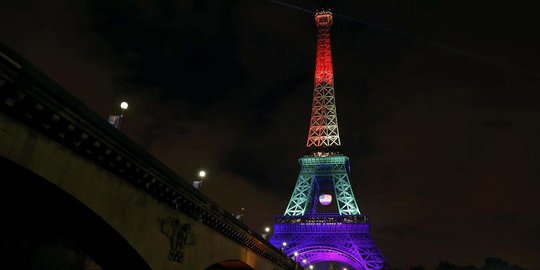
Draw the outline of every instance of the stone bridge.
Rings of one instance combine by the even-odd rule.
[[[260,269],[294,269],[296,265],[279,250],[190,185],[95,113],[4,45],[0,44],[0,157],[1,173],[0,206],[3,228],[0,237],[4,269]]]

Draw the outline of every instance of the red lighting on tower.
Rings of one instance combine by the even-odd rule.
[[[327,148],[340,146],[340,141],[334,93],[334,81],[331,51],[331,46],[330,31],[333,21],[332,13],[327,9],[322,9],[316,12],[315,19],[318,34],[317,37],[317,45],[314,90],[312,109],[308,138],[306,146],[318,152],[327,152]]]
[[[315,17],[316,25],[318,30],[317,49],[316,59],[315,78],[315,87],[321,83],[325,82],[334,85],[333,70],[331,50],[330,29],[333,23],[332,12],[323,10],[318,12]]]

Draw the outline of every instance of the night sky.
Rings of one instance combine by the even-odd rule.
[[[485,257],[497,256],[531,270],[540,270],[540,165],[540,37],[537,1],[457,1],[435,0],[343,1],[332,3],[334,12],[348,17],[335,16],[332,37],[336,96],[343,154],[351,158],[351,182],[361,211],[370,216],[372,236],[391,267],[405,269],[419,264],[433,269],[440,260],[481,266]],[[125,99],[130,105],[120,130],[188,181],[193,181],[199,168],[209,172],[202,191],[230,212],[237,213],[244,207],[246,224],[260,232],[273,221],[273,216],[283,214],[294,187],[299,170],[297,159],[304,155],[312,99],[316,33],[313,14],[265,0],[219,0],[211,1],[153,0],[52,0],[48,1],[2,0],[0,7],[0,41],[14,49],[104,118],[120,112],[119,103]],[[318,1],[282,0],[289,4],[313,11],[318,7]]]

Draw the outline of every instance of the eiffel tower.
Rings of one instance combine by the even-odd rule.
[[[360,213],[349,179],[349,158],[336,151],[341,144],[339,134],[334,92],[334,81],[331,51],[330,30],[333,23],[332,13],[329,8],[318,9],[315,15],[315,20],[318,31],[314,90],[310,124],[306,146],[310,154],[299,158],[301,169],[293,193],[283,216],[276,216],[274,226],[274,233],[270,241],[275,246],[282,249],[285,254],[293,258],[303,267],[326,261],[343,263],[356,270],[386,269],[386,265],[383,257],[371,238],[368,217]],[[338,209],[333,212],[325,211],[328,207]],[[335,202],[331,201],[335,196]]]

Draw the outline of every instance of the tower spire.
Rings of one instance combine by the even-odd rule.
[[[310,124],[306,146],[316,152],[327,152],[329,148],[334,148],[340,146],[340,141],[334,92],[334,81],[331,48],[330,30],[333,22],[332,14],[329,8],[324,6],[315,13],[315,20],[317,28],[317,47],[313,98]]]

